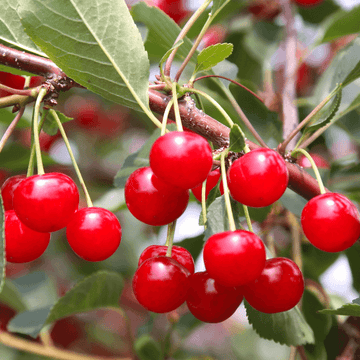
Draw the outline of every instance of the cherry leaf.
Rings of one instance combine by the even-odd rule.
[[[49,111],[46,117],[46,119],[43,125],[43,129],[47,134],[52,136],[57,134],[59,128],[56,121],[52,111],[55,111],[60,119],[61,123],[64,123],[73,120],[73,118],[68,117],[59,111],[57,110],[56,110]]]
[[[161,348],[159,343],[151,336],[147,334],[145,334],[136,339],[136,340],[134,344],[134,349],[138,357],[142,360],[157,360],[161,358]]]
[[[233,48],[233,44],[226,43],[217,44],[213,45],[207,47],[201,51],[197,58],[197,64],[195,70],[195,72],[207,71],[225,59],[232,54]]]
[[[240,125],[235,124],[231,127],[230,136],[230,145],[229,150],[235,152],[240,152],[244,150],[245,144],[245,139],[243,134],[239,126]]]
[[[353,299],[352,303],[346,304],[341,307],[337,309],[328,309],[320,310],[319,312],[323,314],[331,314],[338,315],[353,316],[360,317],[360,298],[358,298],[354,300]]]

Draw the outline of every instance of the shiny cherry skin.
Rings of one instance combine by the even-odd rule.
[[[303,7],[310,7],[318,5],[324,1],[322,0],[293,0],[298,6]]]
[[[272,204],[280,198],[287,188],[289,177],[285,161],[276,151],[266,148],[258,148],[247,153],[239,159],[235,160],[229,169],[227,174],[228,184],[231,196],[237,201],[247,206],[254,207],[264,207]]]
[[[225,286],[234,287],[241,286],[256,279],[261,273],[264,267],[266,256],[265,248],[261,239],[253,233],[245,230],[237,230],[233,231],[227,231],[215,234],[210,237],[205,244],[203,254],[204,261],[206,269],[210,276],[216,280],[220,284]]]
[[[242,288],[230,287],[226,287],[219,284],[206,272],[198,272],[200,273],[195,273],[189,277],[190,288],[186,300],[187,305],[191,313],[198,319],[204,322],[213,323],[221,322],[229,318],[236,310],[242,302],[243,298]]]
[[[189,287],[189,271],[172,258],[165,256],[158,256],[145,260],[136,271],[132,283],[134,294],[139,303],[148,310],[157,313],[166,313],[174,310],[184,303],[186,299]]]
[[[220,169],[218,168],[210,172],[206,180],[206,198],[205,196],[206,200],[210,192],[217,184],[221,176]],[[191,189],[192,192],[197,200],[201,202],[202,184],[201,182],[201,184]],[[224,193],[222,181],[221,180],[220,187],[220,193],[222,194]]]
[[[1,188],[1,197],[2,195],[4,209],[5,211],[9,210],[13,210],[13,201],[14,191],[20,182],[26,178],[26,175],[16,175],[7,179],[3,184]]]
[[[158,138],[154,143],[151,149],[149,157],[150,162],[150,166],[157,177],[170,184],[185,189],[190,189],[201,184],[206,179],[210,172],[212,167],[212,151],[209,144],[204,138],[197,134],[188,132],[181,132],[175,131],[166,134]]]
[[[194,261],[192,256],[190,252],[184,248],[179,246],[173,245],[171,253],[171,258],[178,262],[188,270],[192,275],[194,272]],[[151,245],[144,250],[140,256],[138,263],[138,267],[146,260],[153,257],[160,256],[166,256],[167,246],[157,245]]]
[[[156,226],[160,226],[168,224],[172,222],[182,215],[186,208],[189,200],[189,194],[188,190],[181,189],[175,186],[168,184],[156,177],[150,167],[143,167],[133,172],[128,179],[125,185],[125,200],[128,208],[134,217],[143,222],[149,225]]]
[[[170,17],[178,24],[182,22],[190,13],[185,7],[184,4],[184,0],[153,0],[149,3],[157,7],[167,14]]]
[[[314,153],[310,153],[311,156],[315,163],[318,168],[330,169],[330,165],[329,164],[321,155]],[[305,168],[310,168],[312,167],[310,161],[303,155],[298,159],[297,163],[301,166]]]
[[[70,177],[64,174],[55,172],[41,175],[33,175],[23,180],[17,187],[14,192],[13,205],[19,219],[27,226],[36,231],[43,232],[53,232],[62,229],[68,224],[78,207],[79,201],[79,193],[76,185]]]
[[[245,298],[252,307],[259,311],[266,313],[276,313],[289,310],[295,306],[300,300],[304,291],[304,281],[303,276],[299,268],[292,260],[280,257],[267,260],[264,268],[260,276],[254,281],[246,285],[242,288]]]
[[[50,240],[50,233],[37,232],[29,228],[19,220],[14,210],[9,210],[5,212],[5,240],[6,260],[13,263],[26,263],[37,259],[45,252]]]
[[[66,235],[70,246],[75,253],[80,257],[85,260],[94,262],[98,261],[102,261],[110,257],[116,251],[120,244],[122,232],[120,224],[116,216],[111,212],[103,208],[95,207],[89,207],[78,210],[73,216],[66,229]]]
[[[337,193],[326,193],[312,198],[305,206],[301,215],[301,223],[304,233],[310,242],[319,249],[328,252],[337,252],[342,251],[350,247],[359,239],[360,233],[360,217],[356,207],[349,199],[342,195]]]

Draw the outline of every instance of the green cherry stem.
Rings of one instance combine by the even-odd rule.
[[[322,181],[319,171],[314,161],[310,155],[306,150],[298,148],[292,151],[291,156],[293,156],[297,153],[300,153],[304,155],[310,162],[313,170],[314,170],[317,181],[320,189],[320,193],[325,195],[326,191]]]
[[[249,214],[248,207],[246,205],[242,205],[243,207],[244,212],[246,219],[249,231],[253,232],[253,229],[250,216]]]
[[[169,113],[171,108],[174,103],[174,101],[172,98],[167,105],[164,112],[163,117],[161,131],[161,136],[165,134],[166,133],[166,129],[168,117]]]
[[[205,181],[202,183],[201,198],[202,214],[204,226],[206,226],[207,219],[206,208],[206,178]]]
[[[177,94],[177,83],[174,82],[172,85],[172,98],[174,102],[174,110],[176,123],[177,129],[180,132],[184,131],[183,130],[180,114],[178,103]]]
[[[231,204],[229,191],[227,182],[225,164],[225,156],[227,156],[228,150],[226,150],[221,153],[221,174],[223,183],[225,203],[228,217],[229,224],[229,228],[231,231],[235,231],[236,229],[235,221],[233,215]]]
[[[167,249],[166,256],[171,257],[173,242],[176,225],[176,220],[169,224],[168,223],[167,236],[166,243]]]
[[[91,199],[84,181],[74,156],[68,139],[64,129],[60,120],[55,110],[50,109],[49,111],[54,118],[58,126],[63,139],[67,148],[69,154],[76,173],[85,195],[86,200],[88,207],[92,207],[93,205]]]
[[[43,88],[41,88],[37,97],[34,109],[33,126],[33,132],[35,148],[38,174],[42,175],[45,173],[42,161],[40,144],[39,137],[39,129],[38,120],[40,111],[41,103],[43,99],[46,95],[47,93],[47,89]]]
[[[214,105],[222,114],[227,121],[230,127],[232,127],[234,123],[226,112],[219,103],[210,96],[204,92],[200,90],[192,88],[192,89],[185,88],[184,90],[187,92],[190,92],[201,95]]]

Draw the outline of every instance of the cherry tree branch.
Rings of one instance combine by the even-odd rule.
[[[27,71],[36,75],[44,76],[49,79],[54,79],[50,86],[59,85],[56,91],[66,91],[73,87],[83,87],[65,75],[51,60],[16,50],[0,44],[0,63],[8,66]],[[197,108],[194,101],[189,96],[185,96],[184,99],[179,101],[180,116],[184,126],[208,139],[219,147],[227,147],[229,144],[229,139],[230,129],[226,126]],[[310,199],[315,196],[320,194],[319,188],[316,179],[312,178],[309,174],[296,164],[287,161],[287,166],[289,173],[289,183],[288,187],[306,199]],[[151,110],[162,115],[171,97],[157,91],[149,89],[149,104]],[[23,104],[34,100],[22,95],[13,95],[8,97],[0,99],[0,107],[6,103],[5,99],[10,98],[12,100],[7,102],[7,106],[18,104],[15,100]],[[260,147],[247,139],[247,144],[251,150]],[[170,115],[173,119],[175,116],[173,109],[170,111]]]

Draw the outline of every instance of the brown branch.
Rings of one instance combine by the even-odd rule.
[[[4,46],[0,44],[0,63],[30,72],[36,75],[46,76],[51,79],[55,77],[61,84],[64,79],[65,82],[63,87],[59,86],[59,91],[64,91],[68,90],[72,87],[79,87],[81,86],[69,78],[52,62],[48,59],[18,51]],[[181,119],[184,125],[191,130],[201,135],[219,147],[227,147],[229,144],[229,137],[230,129],[224,125],[197,108],[193,100],[189,97],[185,97],[184,100],[179,101],[179,107]],[[315,196],[320,194],[319,188],[316,180],[296,164],[287,161],[287,166],[289,173],[289,183],[288,187],[306,199],[310,199]],[[167,104],[171,98],[157,91],[149,89],[149,102],[151,110],[162,115],[164,112]],[[247,144],[251,150],[260,147],[252,142],[247,140]],[[12,99],[23,99],[27,97],[19,95],[12,95]],[[171,109],[170,116],[174,118],[175,113]],[[15,57],[18,53],[22,54],[15,61]],[[53,70],[55,75],[49,74]],[[7,56],[1,56],[4,52]]]

